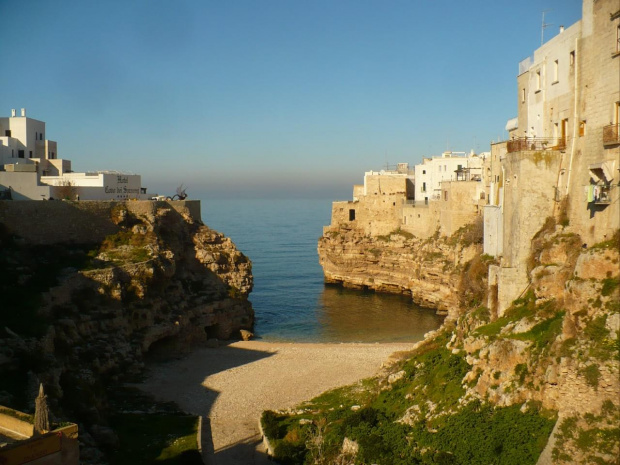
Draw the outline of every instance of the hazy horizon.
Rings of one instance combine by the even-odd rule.
[[[4,20],[0,40],[7,45],[3,55],[7,70],[0,75],[0,115],[9,116],[11,108],[27,108],[27,116],[47,122],[47,138],[58,142],[58,156],[72,160],[74,171],[117,170],[142,174],[143,183],[153,192],[182,184],[219,195],[324,195],[343,192],[350,198],[353,184],[362,182],[363,172],[402,162],[419,163],[423,156],[438,155],[445,150],[484,152],[491,142],[505,138],[505,122],[517,114],[516,76],[519,62],[540,46],[542,10],[547,10],[545,40],[557,35],[560,25],[568,27],[582,17],[580,0],[525,0],[521,2],[428,2],[357,0],[199,2],[191,0],[172,3],[146,0],[97,2],[32,0],[0,2],[0,13]]]

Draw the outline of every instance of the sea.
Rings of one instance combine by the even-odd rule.
[[[269,341],[312,342],[409,342],[421,340],[426,332],[439,328],[443,320],[434,310],[417,306],[406,296],[345,289],[340,286],[324,284],[322,269],[318,260],[317,245],[323,226],[330,224],[331,201],[324,199],[217,199],[201,198],[202,220],[207,226],[230,237],[240,251],[251,259],[255,286],[249,297],[255,311],[255,337]]]

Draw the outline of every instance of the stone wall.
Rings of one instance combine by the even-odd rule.
[[[16,435],[28,438],[32,437],[34,429],[33,424],[16,418],[17,415],[24,414],[0,405],[0,432],[4,430]],[[4,410],[11,412],[11,414],[1,412]]]
[[[475,181],[451,181],[442,183],[442,199],[438,201],[440,213],[440,233],[446,236],[450,236],[462,227],[472,222],[478,216],[482,213],[481,207],[486,203],[486,194],[484,188],[483,183]]]
[[[100,242],[107,236],[118,232],[119,228],[112,220],[112,210],[119,206],[124,206],[129,211],[137,215],[147,215],[154,216],[159,209],[171,208],[185,217],[197,222],[201,221],[200,200],[178,201],[129,201],[125,202],[105,201],[25,201],[0,201],[0,221],[9,233],[20,237],[33,244],[91,243]]]
[[[404,204],[402,211],[402,221],[401,230],[414,234],[417,238],[427,238],[433,235],[440,225],[439,220],[440,218],[438,202],[430,202],[426,205],[423,201],[412,204]]]

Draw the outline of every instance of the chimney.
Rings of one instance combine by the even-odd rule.
[[[24,117],[26,116],[26,110],[27,109],[23,108],[21,110],[21,116]]]
[[[565,26],[561,25],[560,24],[559,31],[560,34],[564,32],[564,27]]]
[[[11,111],[11,116],[14,117],[16,116],[16,111],[17,110],[13,109]]]

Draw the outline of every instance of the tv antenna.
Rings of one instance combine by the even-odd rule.
[[[553,10],[548,9],[542,11],[542,16],[541,35],[541,47],[544,43],[544,30],[548,27],[554,24],[550,23],[545,23],[545,13],[552,11]]]

